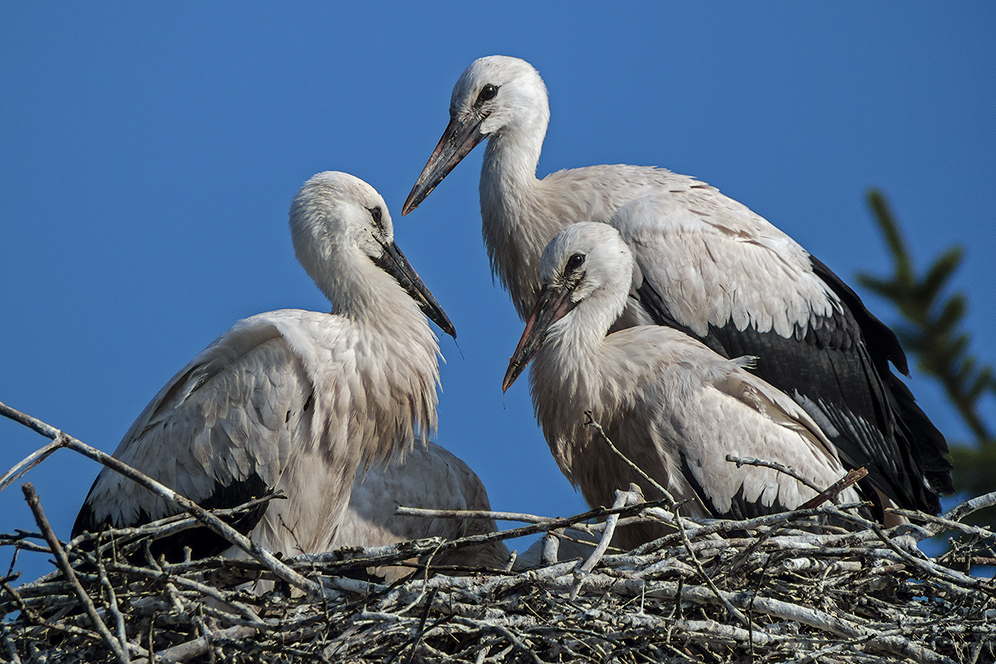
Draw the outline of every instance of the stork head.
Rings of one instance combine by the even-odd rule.
[[[391,216],[381,195],[369,184],[347,173],[328,171],[314,176],[303,185],[294,198],[290,213],[290,227],[297,258],[319,288],[338,306],[354,301],[362,283],[362,275],[373,269],[379,269],[394,278],[426,315],[445,332],[455,337],[455,329],[439,304],[394,242]]]
[[[549,107],[547,90],[536,69],[524,60],[507,56],[496,55],[481,58],[473,62],[463,73],[453,89],[450,106],[450,122],[411,191],[402,209],[403,216],[414,210],[466,155],[485,138],[497,137],[514,128],[542,142],[549,120]]]
[[[566,227],[553,238],[544,251],[541,262],[541,293],[513,355],[503,381],[503,391],[508,389],[544,345],[554,343],[573,346],[585,342],[598,342],[603,339],[614,321],[622,314],[634,275],[635,265],[632,253],[615,228],[604,223],[580,222]]]

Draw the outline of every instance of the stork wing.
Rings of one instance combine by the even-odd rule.
[[[680,453],[684,473],[706,506],[715,516],[745,518],[795,508],[815,496],[816,491],[791,475],[772,468],[746,465],[740,467],[726,459],[726,455],[778,463],[791,469],[821,490],[839,480],[846,472],[829,440],[800,406],[764,381],[729,363],[719,364],[706,361],[685,370],[703,372],[705,377],[698,392],[673,413],[675,428],[686,433]],[[843,495],[847,502],[859,499],[857,493],[851,490]]]
[[[870,481],[900,504],[937,513],[939,506],[934,490],[950,488],[949,466],[942,456],[947,445],[888,366],[890,360],[905,371],[905,358],[893,334],[867,311],[856,294],[792,240],[743,206],[711,210],[708,199],[695,204],[662,197],[645,197],[623,208],[613,221],[632,248],[644,280],[637,291],[644,310],[654,323],[673,326],[699,339],[724,357],[757,356],[755,373],[799,402],[832,440],[847,467],[867,467]],[[917,479],[925,475],[932,487]]]
[[[906,442],[902,446],[911,450],[916,461],[916,466],[924,469],[925,478],[932,489],[943,494],[954,492],[950,463],[946,456],[948,449],[944,436],[919,407],[909,389],[901,379],[894,375],[887,364],[891,362],[904,376],[909,374],[905,355],[894,333],[866,309],[857,294],[832,271],[815,257],[810,256],[814,272],[841,298],[846,310],[852,313],[860,328],[863,339],[867,342],[869,356],[876,364],[877,373],[883,380],[891,411],[896,414],[897,437]]]
[[[306,415],[314,400],[313,387],[298,357],[274,325],[259,316],[240,323],[201,353],[160,391],[132,426],[115,452],[116,457],[207,508],[236,506],[261,495],[275,486],[287,462],[289,448],[297,428],[309,425]],[[73,534],[100,529],[103,525],[130,526],[165,517],[177,511],[171,504],[129,479],[105,468],[97,477],[74,524]],[[162,552],[170,554],[190,545],[195,556],[215,555],[229,546],[227,542],[199,528],[170,538]],[[262,505],[233,524],[247,534],[262,517],[267,505]]]
[[[403,459],[395,459],[358,470],[350,495],[349,504],[330,548],[389,545],[403,541],[432,537],[455,539],[469,535],[479,535],[497,531],[494,519],[442,518],[395,515],[398,506],[459,510],[491,510],[490,503],[483,483],[466,463],[435,443],[429,442],[427,447],[417,446],[406,453]],[[508,548],[499,540],[480,545],[453,550],[433,559],[434,564],[470,567],[503,567],[509,556]]]

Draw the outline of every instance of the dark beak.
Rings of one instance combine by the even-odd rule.
[[[450,122],[407,198],[402,209],[402,217],[415,209],[471,150],[486,137],[480,133],[480,122],[482,118],[470,118],[463,120],[453,118]]]
[[[566,285],[558,287],[549,286],[543,289],[514,352],[503,380],[502,387],[503,393],[512,385],[543,345],[548,330],[551,325],[562,318],[573,309],[576,303],[571,300],[572,288]]]
[[[384,251],[380,257],[374,261],[376,265],[395,278],[399,283],[418,305],[425,315],[439,326],[442,331],[456,339],[455,328],[437,301],[422,281],[420,277],[394,242],[382,244]]]

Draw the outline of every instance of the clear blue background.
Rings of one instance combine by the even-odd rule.
[[[562,516],[584,510],[583,502],[557,470],[535,421],[524,380],[502,396],[500,381],[522,328],[505,293],[492,282],[481,238],[477,188],[482,149],[469,156],[412,216],[400,218],[400,206],[446,124],[451,85],[474,58],[495,53],[523,56],[539,69],[551,93],[552,121],[538,172],[602,163],[659,165],[712,183],[781,227],[853,285],[857,271],[889,272],[889,259],[865,205],[864,192],[873,185],[886,191],[921,263],[954,243],[967,245],[968,255],[954,285],[970,294],[973,350],[993,362],[993,201],[996,153],[996,5],[989,3],[534,3],[352,3],[118,3],[80,4],[0,3],[0,399],[109,452],[148,401],[195,354],[242,317],[279,307],[330,308],[294,259],[286,223],[290,197],[318,170],[347,170],[379,188],[393,212],[398,242],[458,326],[459,344],[444,338],[439,440],[470,464],[487,484],[494,508]],[[63,450],[29,474],[57,531],[65,537],[99,466]],[[911,385],[930,416],[954,441],[967,436],[933,382],[915,374]],[[0,422],[0,473],[47,440],[5,419]],[[0,531],[35,527],[17,485],[0,494]],[[39,556],[19,560],[29,579],[50,568]],[[888,305],[864,293],[869,305],[888,323],[897,319]]]

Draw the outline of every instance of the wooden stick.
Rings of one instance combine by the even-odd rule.
[[[632,461],[620,450],[615,445],[607,435],[601,425],[593,419],[593,415],[591,411],[585,411],[584,415],[586,416],[585,426],[590,426],[596,429],[615,454],[636,471],[665,497],[670,503],[669,507],[677,505],[677,502],[666,488],[665,488],[655,479],[649,476],[645,471]]]
[[[54,452],[64,446],[63,442],[57,439],[34,452],[7,471],[0,479],[0,493],[10,485],[50,456]]]
[[[818,495],[801,505],[798,509],[809,509],[817,507],[826,502],[835,503],[842,492],[860,480],[867,476],[868,472],[866,468],[860,466],[860,468],[849,470],[845,476],[829,487],[818,493]]]
[[[601,538],[594,551],[579,569],[575,573],[576,580],[569,597],[572,601],[576,598],[585,578],[595,566],[602,557],[610,544],[619,517],[617,513],[607,518],[605,529]],[[642,493],[637,485],[631,483],[628,491],[617,490],[613,508],[618,509],[631,504],[644,502]]]
[[[204,636],[179,644],[159,653],[155,657],[156,662],[185,662],[205,654],[210,650],[213,641],[219,639],[244,639],[252,636],[258,631],[253,626],[238,625],[213,632]]]
[[[958,521],[976,511],[996,505],[996,491],[971,499],[953,508],[949,511],[941,516],[945,519],[953,521]]]
[[[776,462],[753,458],[738,457],[727,453],[725,459],[729,462],[734,462],[739,469],[744,465],[769,468],[790,476],[809,488],[818,493],[822,490],[819,486],[790,467]]]
[[[0,631],[3,635],[3,639],[7,652],[7,654],[10,658],[10,664],[22,664],[22,663],[17,651],[16,645],[10,637],[11,625],[6,622],[2,622],[0,625]]]
[[[435,509],[403,506],[398,506],[395,511],[395,515],[441,518],[476,519],[491,519],[505,521],[515,521],[527,523],[546,523],[552,518],[523,513],[480,510]]]
[[[25,483],[22,488],[25,497],[38,525],[49,544],[56,559],[58,565],[67,581],[69,581],[96,629],[121,664],[130,664],[130,660],[124,650],[126,646],[114,637],[98,614],[95,606],[89,596],[80,584],[67,558],[64,550],[54,533],[45,515],[38,496],[31,483]]]
[[[61,623],[53,622],[43,617],[33,610],[19,593],[5,581],[0,578],[0,586],[11,598],[18,611],[20,611],[32,622],[45,627],[45,628],[63,632],[77,636],[83,636],[98,641],[102,640],[101,635],[93,631],[78,627],[74,625],[66,625]]]

